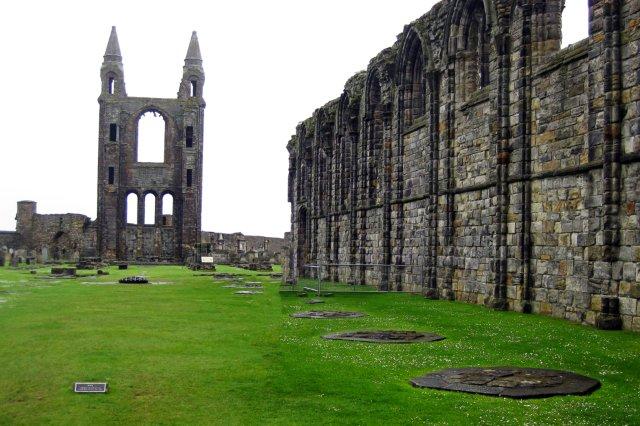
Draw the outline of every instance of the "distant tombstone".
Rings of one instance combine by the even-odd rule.
[[[42,258],[42,262],[45,263],[47,262],[49,258],[48,247],[42,247],[41,254]]]
[[[106,393],[108,390],[108,385],[106,382],[96,383],[91,383],[76,382],[74,385],[74,393]]]
[[[18,260],[19,260],[17,256],[12,256],[11,259],[11,266],[13,267],[17,267],[18,265]]]
[[[127,270],[128,268],[128,264],[119,264],[118,267],[119,270]]]
[[[5,263],[5,254],[0,252],[0,267],[4,267]]]
[[[76,268],[58,267],[52,267],[51,270],[51,275],[76,276]]]

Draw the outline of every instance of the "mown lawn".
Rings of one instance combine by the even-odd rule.
[[[27,271],[0,268],[0,424],[102,424],[106,423],[207,424],[395,424],[420,422],[458,424],[629,424],[640,423],[640,335],[627,332],[605,332],[555,319],[509,312],[494,312],[478,306],[442,301],[432,301],[406,294],[336,294],[323,305],[306,305],[306,299],[280,293],[277,281],[248,271],[219,267],[219,271],[246,274],[246,281],[265,281],[265,294],[239,297],[223,283],[180,267],[136,267],[123,272],[109,267],[109,276],[71,279],[44,279],[46,268],[33,275]],[[412,388],[408,379],[444,367],[511,365],[571,370],[599,379],[603,386],[591,395],[528,400],[516,400]],[[410,345],[383,345],[323,340],[320,336],[328,332],[365,328],[422,330],[443,334],[447,339],[440,342]],[[312,309],[361,310],[369,315],[359,319],[327,320],[293,319],[289,313]],[[109,381],[110,393],[102,395],[81,395],[72,393],[73,381]],[[124,274],[145,274],[158,285],[137,286],[114,284]]]

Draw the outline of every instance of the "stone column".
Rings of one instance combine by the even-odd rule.
[[[440,104],[440,74],[434,71],[428,74],[427,78],[427,82],[429,89],[429,155],[429,162],[426,166],[428,172],[427,177],[427,190],[428,194],[426,210],[426,218],[425,222],[426,236],[425,240],[426,246],[426,260],[424,268],[426,273],[424,277],[426,290],[424,295],[429,298],[439,298],[436,273],[438,238],[437,232],[438,222],[438,181],[439,159],[439,124],[440,116],[439,112]]]
[[[589,49],[589,160],[595,160],[601,151],[603,165],[602,178],[603,191],[601,229],[596,238],[596,246],[588,247],[589,259],[593,261],[593,276],[591,280],[605,297],[593,293],[591,304],[599,310],[595,320],[596,327],[604,329],[621,329],[621,322],[618,297],[620,277],[612,271],[618,259],[620,231],[619,212],[620,208],[621,150],[620,122],[621,118],[621,57],[620,4],[619,0],[589,0],[589,25],[590,40]]]

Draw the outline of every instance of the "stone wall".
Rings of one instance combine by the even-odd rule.
[[[37,214],[37,203],[33,201],[19,201],[17,205],[16,222],[16,231],[0,231],[0,257],[14,252],[20,261],[33,260],[39,263],[68,261],[76,262],[82,258],[93,258],[100,257],[97,248],[97,224],[85,215],[73,213],[59,214]],[[283,238],[244,235],[240,233],[229,234],[201,231],[199,242],[212,248],[216,263],[236,263],[269,262],[273,264],[282,264],[285,251]],[[125,254],[125,258],[133,262],[150,262],[167,263],[174,259],[174,232],[170,223],[161,226],[149,225],[127,225],[124,230],[125,244],[128,250]]]
[[[229,264],[239,264],[261,262],[267,262],[273,264],[281,264],[284,262],[285,242],[284,238],[245,235],[239,232],[230,234],[226,233],[203,231],[201,234],[201,243],[208,245],[208,249],[214,257],[214,263]]]
[[[403,30],[395,44],[372,59],[367,69],[348,80],[341,96],[316,110],[312,117],[300,123],[289,144],[289,199],[292,209],[289,279],[308,273],[303,265],[322,263],[333,280],[374,283],[383,289],[423,292],[428,297],[461,300],[497,308],[540,313],[594,325],[640,330],[640,162],[640,0],[594,0],[589,2],[589,38],[560,50],[563,0],[443,0]]]
[[[0,249],[11,250],[16,253],[22,261],[30,259],[40,263],[49,262],[66,261],[75,262],[81,257],[96,257],[96,226],[86,215],[72,213],[60,214],[37,214],[37,206],[35,201],[21,201],[17,203],[16,232],[0,232]]]
[[[19,235],[19,234],[13,231],[0,231],[0,248],[4,248],[6,249],[11,248],[16,246]]]

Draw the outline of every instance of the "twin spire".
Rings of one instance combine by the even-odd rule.
[[[198,40],[196,31],[193,30],[190,42],[185,59],[185,66],[202,66],[202,59]]]
[[[104,62],[121,62],[122,59],[115,25],[114,27],[113,25],[111,31],[104,57]]]
[[[202,67],[202,59],[196,31],[193,31],[185,59],[185,67]],[[109,39],[104,56],[104,62],[121,62],[122,58],[115,26],[112,26]]]

